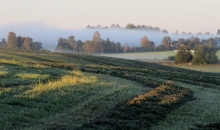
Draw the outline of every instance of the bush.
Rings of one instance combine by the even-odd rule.
[[[187,63],[191,62],[193,57],[190,51],[189,47],[184,46],[180,46],[182,47],[179,47],[179,49],[175,57],[174,62],[177,64],[183,63]]]
[[[197,45],[194,49],[195,53],[194,51],[194,57],[192,61],[192,64],[214,64],[218,63],[218,58],[216,54],[217,50],[218,51],[216,47],[205,45]]]

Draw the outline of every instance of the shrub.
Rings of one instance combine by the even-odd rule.
[[[218,63],[218,57],[216,56],[216,52],[218,51],[216,47],[205,45],[197,45],[194,49],[195,53],[194,51],[194,57],[192,61],[192,64],[214,64]]]
[[[179,49],[175,57],[174,61],[176,64],[185,63],[189,63],[192,59],[192,55],[189,48],[190,47],[182,46],[180,47],[179,48]]]

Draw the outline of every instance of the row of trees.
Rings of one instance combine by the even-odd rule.
[[[0,43],[0,47],[2,48],[15,49],[30,50],[40,50],[44,49],[42,47],[42,43],[40,42],[33,42],[33,39],[28,37],[21,37],[20,34],[17,38],[16,35],[14,32],[9,32],[7,39],[7,41],[6,43],[6,39],[3,38]]]
[[[157,48],[158,51],[171,50],[178,50],[178,48],[182,45],[186,46],[187,47],[191,50],[195,50],[193,49],[197,46],[195,45],[203,45],[207,44],[212,45],[216,47],[219,47],[220,45],[220,38],[218,37],[206,39],[200,39],[197,37],[195,37],[193,36],[188,39],[180,38],[176,41],[177,40],[173,40],[169,37],[165,36],[162,41],[161,46],[160,44]]]
[[[142,25],[135,25],[130,23],[128,24],[123,28],[122,26],[121,28],[119,24],[112,24],[110,27],[106,26],[102,27],[101,25],[93,26],[89,25],[88,24],[86,28],[89,29],[110,29],[108,28],[113,29],[127,29],[138,30],[142,30],[152,32],[166,34],[170,33],[165,29],[161,30],[159,27],[155,27],[148,25],[150,26]],[[196,33],[196,35],[211,35],[208,31],[204,33],[204,34],[200,32]],[[187,32],[182,31],[184,32],[180,33],[182,35],[194,35],[190,32],[186,33]],[[220,29],[217,30],[217,35],[220,35]],[[179,33],[177,29],[174,34],[177,35],[179,34]]]
[[[143,25],[136,25],[129,23],[129,25],[128,23],[124,29],[129,29],[138,30],[142,30],[149,31],[157,33],[161,33],[168,34],[168,31],[164,29],[162,31],[159,27],[155,27]],[[101,25],[93,26],[88,25],[86,28],[89,29],[110,29],[108,28],[115,29],[123,29],[119,24],[112,24],[110,27],[106,26],[102,27]]]
[[[56,51],[59,52],[65,52],[82,53],[92,54],[95,53],[104,53],[102,52],[109,53],[118,53],[123,51],[123,48],[122,48],[120,43],[119,42],[115,43],[115,42],[109,40],[109,38],[105,39],[107,40],[102,40],[101,37],[100,33],[97,30],[95,33],[94,31],[93,39],[91,40],[87,40],[84,42],[83,42],[80,40],[79,39],[76,43],[74,36],[71,36],[66,39],[67,38],[59,38],[58,42],[58,46],[56,47]]]
[[[178,64],[181,63],[187,63],[191,62],[193,64],[214,64],[218,63],[218,58],[216,54],[218,50],[218,48],[210,44],[204,44],[202,45],[196,45],[196,47],[194,49],[194,55],[191,54],[190,48],[183,45],[180,47],[175,57],[174,62]]]

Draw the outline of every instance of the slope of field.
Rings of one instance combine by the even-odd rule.
[[[4,129],[181,129],[198,129],[203,128],[218,127],[218,122],[220,122],[220,116],[218,110],[220,103],[218,100],[220,96],[220,73],[216,73],[202,72],[150,63],[116,58],[69,54],[42,52],[17,52],[0,50],[0,116],[0,127]]]

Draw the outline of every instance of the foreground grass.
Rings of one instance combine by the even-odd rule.
[[[217,97],[219,97],[220,73],[211,73],[189,70],[171,66],[167,66],[145,62],[107,57],[101,57],[82,55],[67,54],[44,52],[21,52],[5,51],[0,54],[0,116],[0,128],[5,129],[152,129],[185,129],[210,128],[213,123],[220,122],[218,111],[218,103]],[[169,79],[173,84],[165,84]],[[173,121],[177,122],[174,125]]]
[[[190,129],[201,129],[205,126],[210,124],[219,122],[220,120],[220,114],[218,111],[220,104],[219,100],[220,96],[220,91],[218,90],[207,88],[203,88],[196,86],[192,85],[188,85],[180,83],[183,87],[189,88],[194,92],[194,96],[198,99],[186,103],[180,107],[174,110],[169,114],[167,116],[165,120],[160,122],[156,125],[152,127],[152,130],[157,130],[161,129],[166,130],[177,130],[181,129],[185,130]],[[207,127],[203,129],[212,129],[209,127]],[[214,126],[213,125],[213,130],[214,130]]]
[[[27,86],[19,86],[15,88],[4,88],[0,89],[0,100],[1,104],[0,113],[1,116],[0,121],[0,127],[3,129],[19,129],[23,128],[34,129],[45,129],[52,128],[61,129],[63,126],[68,127],[74,127],[82,125],[86,121],[93,119],[102,114],[108,111],[118,104],[127,100],[133,97],[138,94],[142,93],[148,90],[148,88],[144,88],[140,85],[131,81],[121,79],[112,77],[94,74],[90,74],[78,72],[72,71],[74,72],[69,72],[70,75],[65,76],[60,79],[53,81],[49,81],[45,84],[38,83],[33,85]]]

